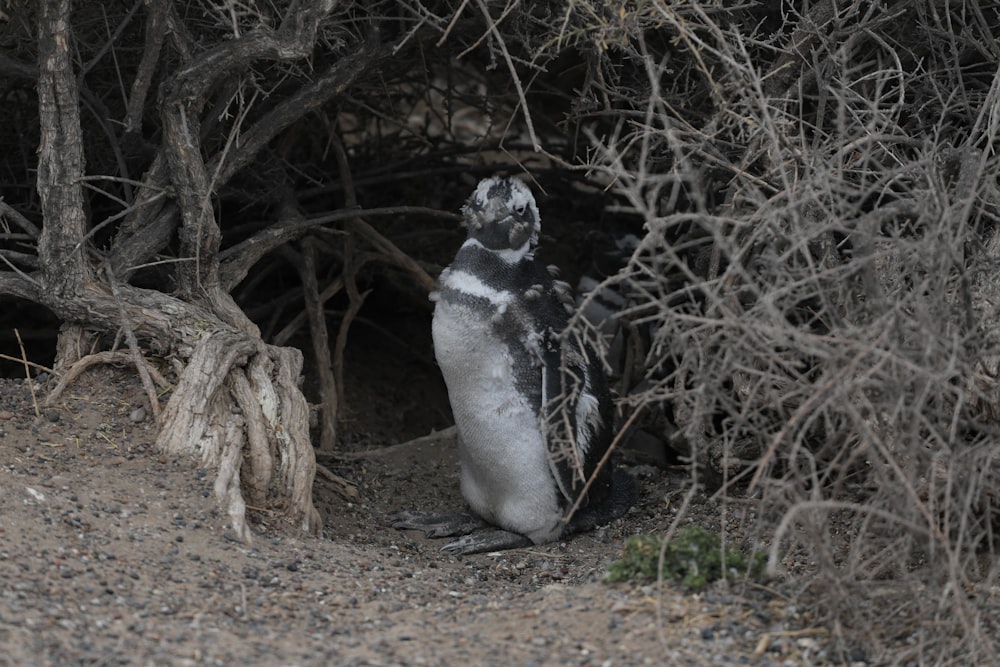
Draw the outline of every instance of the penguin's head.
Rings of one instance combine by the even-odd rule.
[[[537,206],[529,187],[517,179],[506,177],[491,177],[482,180],[462,209],[464,224],[468,230],[469,237],[487,249],[496,253],[508,262],[515,262],[530,256],[538,240],[540,220]]]

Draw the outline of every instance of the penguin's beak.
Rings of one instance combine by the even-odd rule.
[[[477,231],[488,225],[499,227],[516,224],[513,214],[507,213],[501,217],[500,216],[503,211],[495,210],[491,207],[487,206],[486,208],[475,210],[470,207],[466,207],[463,211],[463,225],[471,231]]]

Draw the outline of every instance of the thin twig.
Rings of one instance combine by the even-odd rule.
[[[40,236],[41,232],[39,228],[18,211],[9,205],[0,198],[0,215],[8,218],[24,231],[30,235],[33,239],[37,240]]]
[[[14,332],[17,339],[21,355],[21,361],[24,367],[26,382],[29,388],[31,395],[36,418],[41,415],[31,376],[24,346],[18,328],[14,328]]]
[[[483,0],[476,0],[491,31],[497,40],[511,76],[511,79],[515,86],[533,149],[537,151],[541,151],[541,145],[535,132],[529,107],[527,103],[523,87],[505,42],[491,16]]]
[[[568,522],[579,509],[586,496],[588,491],[600,472],[608,462],[612,454],[617,448],[621,440],[642,412],[644,406],[640,405],[630,416],[618,431],[607,450],[597,464],[593,473],[586,482],[569,511],[564,514],[563,522]]]
[[[307,321],[307,313],[303,310],[297,314],[277,333],[272,337],[272,344],[279,346],[284,346],[291,338],[295,333]],[[338,293],[344,288],[343,276],[338,276],[335,280],[325,287],[319,295],[319,302],[323,304]]]
[[[105,272],[115,301],[119,309],[120,319],[130,351],[133,362],[139,375],[147,396],[154,418],[158,419],[161,411],[156,390],[152,381],[147,363],[141,352],[133,329],[124,307],[119,288],[110,264],[105,264]]]
[[[359,268],[354,251],[354,235],[362,224],[359,218],[350,218],[348,222],[349,229],[352,233],[344,237],[343,266],[342,274],[348,297],[348,307],[340,324],[335,344],[333,363],[336,386],[341,388],[341,399],[343,395],[344,379],[344,354],[349,329],[354,317],[360,309],[370,290],[359,294],[356,282],[356,276]],[[339,170],[345,196],[345,208],[352,209],[357,206],[357,199],[347,154],[339,135],[335,133],[332,138],[332,145]]]
[[[671,524],[663,535],[657,563],[657,589],[661,594],[656,597],[657,625],[657,630],[661,643],[665,644],[663,604],[664,568],[666,561],[666,551],[669,544],[682,521],[688,519],[687,510],[700,488],[698,484],[692,484],[685,494],[681,505],[677,510]]]
[[[36,287],[41,287],[41,283],[33,277],[25,273],[11,262],[6,253],[0,253],[0,259],[17,275]]]
[[[53,369],[27,360],[23,358],[14,357],[0,353],[0,359],[25,364],[40,371],[46,372],[54,376],[58,373]]]
[[[450,21],[441,37],[435,45],[439,49],[446,40],[468,4],[470,0],[463,0],[462,3],[457,10],[455,10]]]
[[[234,263],[242,267],[248,263],[243,256],[248,255],[260,256],[275,248],[299,237],[311,228],[332,223],[362,217],[413,215],[422,215],[460,221],[462,216],[453,212],[418,206],[397,206],[366,209],[357,207],[347,208],[312,218],[289,222],[266,229],[240,243],[221,251],[219,255],[221,263],[220,274],[226,277],[226,284],[233,284],[233,276],[240,273],[229,267]],[[375,245],[383,238],[366,223],[358,227],[358,231]],[[386,239],[387,244],[383,249],[389,260],[394,261],[391,245]],[[404,266],[408,271],[412,271],[422,284],[426,281],[410,266]]]

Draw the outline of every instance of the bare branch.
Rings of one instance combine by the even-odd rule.
[[[500,33],[496,24],[491,17],[487,7],[483,0],[476,0],[487,24],[501,50],[516,89],[532,146],[535,151],[541,151],[541,145],[535,132],[531,115],[531,111],[526,99],[523,86],[518,75],[509,51],[503,37]]]
[[[158,419],[161,412],[156,390],[151,377],[149,366],[142,354],[131,323],[128,318],[121,296],[117,281],[110,266],[106,264],[105,271],[112,294],[118,305],[118,309],[121,317],[121,325],[125,333],[126,342],[128,346],[132,361],[139,375],[147,396],[153,416]]]
[[[239,147],[227,155],[216,156],[209,164],[209,171],[214,174],[216,187],[229,181],[235,173],[247,165],[267,143],[293,123],[340,96],[366,71],[376,66],[388,53],[387,49],[378,47],[371,40],[351,55],[343,57],[328,68],[328,70],[314,81],[304,86],[296,93],[278,104],[251,127],[241,134]]]
[[[151,0],[146,3],[148,12],[145,30],[144,50],[131,89],[125,121],[126,133],[139,131],[148,93],[166,34],[166,19],[171,4],[171,0]]]
[[[310,326],[310,333],[315,361],[315,371],[319,379],[320,393],[321,435],[318,454],[332,454],[336,449],[337,420],[343,388],[334,374],[334,363],[330,353],[330,342],[326,322],[326,317],[321,298],[317,278],[317,250],[313,239],[307,239],[303,242],[301,267],[299,271],[303,284],[305,299],[305,307]]]
[[[36,240],[40,237],[41,233],[38,227],[33,223],[22,215],[15,209],[7,204],[0,198],[0,216],[4,216],[27,233],[31,238]]]
[[[452,212],[417,206],[399,206],[339,211],[303,220],[287,217],[283,218],[284,222],[273,226],[221,253],[223,284],[231,287],[240,282],[256,261],[275,248],[306,233],[310,228],[353,218],[407,215],[423,215],[460,221],[461,216]],[[429,291],[433,288],[434,282],[421,267],[406,256],[363,220],[358,227],[359,232],[391,261],[397,262],[407,270]]]

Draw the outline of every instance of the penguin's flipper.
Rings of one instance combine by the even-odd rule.
[[[392,527],[401,530],[422,530],[428,538],[450,537],[466,535],[472,532],[490,525],[479,518],[468,513],[456,512],[426,512],[402,510],[390,513],[389,517]]]
[[[527,547],[533,544],[532,540],[522,534],[500,529],[473,532],[445,545],[441,550],[451,555],[465,555]]]
[[[611,439],[611,425],[613,421],[613,407],[602,375],[594,373],[588,364],[595,361],[590,359],[572,343],[561,339],[551,332],[546,342],[547,355],[543,357],[541,379],[543,422],[551,472],[563,499],[569,504],[573,504],[594,469],[594,463],[601,458]],[[593,487],[596,497],[603,498],[599,487]]]

